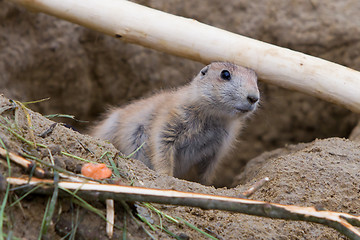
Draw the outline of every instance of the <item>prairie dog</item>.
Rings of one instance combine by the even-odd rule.
[[[256,109],[260,96],[257,84],[257,77],[254,71],[228,62],[214,62],[202,69],[194,79],[187,85],[175,90],[162,92],[149,98],[136,101],[124,107],[111,110],[103,121],[92,130],[92,135],[101,139],[108,140],[123,153],[127,155],[133,152],[143,144],[133,157],[143,162],[150,168],[160,173],[164,173],[179,178],[185,178],[190,172],[195,170],[199,183],[210,184],[214,176],[214,168],[230,149],[244,123],[245,118]]]

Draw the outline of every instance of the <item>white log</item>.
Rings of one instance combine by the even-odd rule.
[[[263,81],[286,88],[299,91],[343,106],[355,112],[360,113],[360,73],[349,68],[315,57],[255,40],[201,23],[195,20],[176,16],[123,0],[18,0],[11,0],[27,7],[35,11],[43,12],[84,26],[121,39],[127,42],[134,43],[168,53],[198,61],[206,64],[213,61],[228,61],[254,69]]]
[[[251,215],[268,217],[277,219],[298,220],[320,223],[331,227],[346,235],[349,239],[360,240],[360,231],[355,226],[360,227],[360,217],[345,213],[322,210],[318,210],[313,207],[301,207],[293,205],[286,205],[255,200],[215,195],[176,191],[176,190],[145,188],[111,184],[85,183],[59,181],[57,184],[60,189],[66,189],[76,191],[76,194],[86,199],[96,200],[113,199],[119,201],[131,201],[150,202],[183,206],[199,207],[203,209],[215,209],[243,213]],[[6,182],[12,185],[27,185],[23,188],[17,188],[22,191],[28,192],[32,185],[46,184],[46,187],[37,189],[39,193],[52,195],[55,187],[53,180],[32,178],[31,180],[27,178],[3,178],[0,173],[0,192],[5,190]]]

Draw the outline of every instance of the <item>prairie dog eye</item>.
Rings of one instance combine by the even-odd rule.
[[[231,80],[231,75],[229,71],[227,70],[223,70],[220,75],[222,79],[227,80],[227,81]]]

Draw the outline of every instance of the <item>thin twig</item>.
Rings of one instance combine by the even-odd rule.
[[[23,167],[26,171],[31,171],[35,166],[35,168],[34,172],[36,177],[42,178],[47,177],[53,177],[51,173],[41,168],[36,166],[36,164],[35,164],[29,160],[22,157],[14,153],[10,152],[8,152],[9,159]],[[52,164],[49,164],[36,158],[31,156],[32,159],[41,163],[58,171],[59,171],[59,176],[63,178],[66,178],[72,181],[79,182],[83,182],[85,178],[86,179],[91,182],[95,182],[90,180],[92,180],[92,179],[67,171],[56,166]],[[1,147],[0,148],[0,156],[4,158],[8,157],[7,156],[7,151]],[[30,157],[29,154],[28,157]]]
[[[58,123],[54,123],[52,124],[51,124],[49,128],[47,130],[37,136],[44,138],[51,134],[55,128],[57,124]]]
[[[360,231],[353,226],[360,226],[360,217],[345,213],[328,211],[319,211],[312,207],[302,207],[291,205],[285,205],[260,201],[230,197],[177,191],[173,190],[165,190],[107,184],[80,183],[68,182],[59,182],[59,187],[66,189],[77,190],[79,195],[86,199],[95,199],[102,200],[111,199],[125,201],[130,201],[151,202],[176,205],[198,207],[205,209],[214,209],[230,211],[259,216],[280,219],[305,221],[319,223],[334,228],[351,239],[355,239],[360,240]],[[14,185],[35,184],[45,183],[50,186],[54,183],[50,180],[31,179],[30,183],[28,178],[7,178],[7,182]],[[51,194],[52,188],[48,187],[39,191],[44,194]],[[24,187],[21,191],[27,191]]]
[[[266,177],[257,182],[251,187],[246,191],[241,194],[241,196],[245,197],[246,198],[250,197],[253,194],[259,189],[267,182],[270,180],[268,179],[270,178]]]
[[[106,220],[107,218],[106,227],[106,232],[110,240],[112,238],[114,229],[114,221],[115,215],[114,204],[114,200],[110,199],[107,199],[106,202]]]
[[[224,238],[223,238],[217,234],[208,227],[206,227],[205,230],[207,232],[210,234],[215,235],[216,238],[220,240],[224,240]]]
[[[59,172],[60,173],[62,173],[61,176],[66,178],[70,178],[72,179],[74,178],[79,180],[74,180],[78,182],[80,181],[79,178],[85,179],[89,181],[90,182],[95,182],[93,181],[101,182],[99,181],[94,179],[68,171],[60,167],[46,162],[35,157],[24,153],[23,155],[28,158],[30,158],[41,164],[42,164]],[[50,173],[47,175],[51,175]],[[81,182],[83,182],[82,180]]]
[[[78,139],[76,139],[79,144],[87,151],[94,155],[96,154],[84,144]]]
[[[16,163],[25,168],[26,171],[30,171],[33,168],[34,164],[34,163],[18,155],[11,152],[7,152],[4,148],[0,147],[0,156],[3,156],[1,157],[6,158],[8,153],[10,160]],[[39,177],[40,178],[44,178],[46,175],[47,174],[45,170],[39,167],[36,167],[35,170],[35,176]]]

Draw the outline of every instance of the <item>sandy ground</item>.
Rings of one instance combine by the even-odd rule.
[[[234,180],[236,187],[218,189],[158,174],[148,169],[140,161],[115,157],[116,164],[125,177],[119,180],[123,184],[130,184],[131,180],[135,186],[139,186],[232,196],[236,196],[264,177],[269,177],[270,181],[252,196],[252,199],[303,206],[320,206],[328,210],[359,214],[360,210],[360,202],[358,195],[360,184],[358,180],[359,175],[360,143],[340,138],[331,138],[304,144],[292,145],[285,148],[265,153],[249,162],[243,173]],[[343,239],[344,237],[333,229],[317,224],[293,221],[275,220],[216,210],[203,210],[192,207],[178,207],[155,204],[159,209],[172,216],[182,218],[203,230],[210,229],[213,235],[223,239]],[[44,138],[37,136],[49,128],[53,122],[39,114],[28,110],[31,118],[36,142],[49,146],[57,166],[76,173],[84,162],[61,155],[60,150],[92,161],[110,163],[105,159],[99,158],[107,150],[112,156],[117,152],[111,144],[84,135],[58,124],[50,135]],[[58,202],[46,239],[59,239],[67,234],[75,223],[77,224],[76,239],[106,239],[104,219],[72,202],[70,198],[61,198]],[[35,240],[38,236],[48,196],[30,195],[21,201],[21,205],[6,208],[5,213],[6,217],[5,232],[12,230],[15,237]],[[20,140],[4,128],[0,126],[0,137],[4,142],[9,151],[21,154],[27,153],[50,163],[49,153],[42,148],[34,148]],[[27,139],[31,139],[29,128],[23,109],[18,108],[3,111],[1,123],[12,128]],[[179,225],[163,220],[163,225],[179,236],[187,236],[193,239],[201,239],[205,237],[183,224]],[[126,220],[127,235],[131,239],[147,239],[145,232],[127,215]],[[119,203],[115,201],[116,211],[116,223],[122,229],[124,225],[124,211]],[[27,173],[15,164],[12,164],[12,176],[21,176]],[[170,239],[164,232],[153,232],[145,226],[157,239]],[[0,171],[3,176],[8,176],[5,160],[1,159]],[[4,109],[11,104],[8,99],[0,97],[0,109]],[[155,224],[160,220],[156,214],[150,214],[147,209],[141,208],[152,220]],[[89,203],[98,208],[104,210],[104,203],[94,199]],[[123,230],[115,229],[115,239],[123,235]],[[8,204],[20,196],[11,193]],[[1,193],[1,199],[5,194]]]
[[[185,84],[202,68],[201,64],[123,42],[68,22],[43,14],[33,13],[9,1],[0,0],[0,93],[11,99],[29,101],[50,97],[49,101],[28,105],[38,113],[29,111],[34,128],[36,142],[46,144],[51,149],[56,166],[78,173],[84,162],[62,155],[61,150],[92,161],[109,163],[107,158],[99,159],[107,151],[114,156],[117,151],[108,143],[96,140],[58,124],[50,135],[44,138],[37,136],[47,130],[53,122],[41,115],[60,113],[71,114],[89,123],[60,118],[54,120],[69,124],[83,133],[111,105],[121,105],[163,89],[171,88]],[[225,188],[204,187],[198,184],[156,174],[135,160],[116,157],[116,162],[124,177],[120,179],[121,183],[141,186],[225,195],[236,196],[264,177],[269,177],[271,181],[250,198],[255,199],[302,206],[320,206],[326,209],[359,215],[359,155],[360,125],[352,132],[360,117],[343,108],[300,93],[265,84],[260,81],[262,99],[258,111],[248,123],[242,134],[234,155],[225,161],[219,170],[216,186]],[[136,0],[141,4],[174,14],[190,18],[255,39],[302,52],[360,70],[360,1],[349,0],[309,1],[295,0],[291,1],[275,0],[260,1],[230,0],[225,4],[220,0],[209,0],[206,5],[199,1],[165,0],[148,1]],[[156,205],[159,209],[173,216],[181,217],[194,224],[201,229],[209,229],[221,239],[344,239],[335,230],[316,224],[269,219],[213,210],[205,211],[197,208]],[[59,239],[69,233],[70,229],[76,229],[76,239],[107,239],[105,232],[105,222],[92,212],[80,207],[69,198],[62,198],[58,201],[52,224],[45,239]],[[12,231],[15,237],[26,239],[37,239],[48,197],[30,194],[17,205],[5,208],[5,232]],[[1,123],[16,130],[21,136],[31,140],[29,128],[22,109],[3,109],[10,104],[7,98],[1,97],[0,102]],[[50,163],[49,152],[43,148],[35,149],[21,141],[7,130],[0,126],[0,137],[10,151],[20,154],[28,153]],[[120,204],[116,203],[116,224],[121,228],[115,230],[115,238],[120,238],[123,234],[122,228],[126,225],[128,239],[147,239],[145,232],[124,211]],[[164,226],[183,238],[202,239],[202,235],[186,226],[163,221]],[[29,174],[15,164],[12,164],[12,176],[20,176]],[[141,225],[159,239],[170,238],[163,232],[152,232],[146,225]],[[0,174],[7,176],[6,160],[0,159]],[[105,210],[104,203],[95,199],[89,202],[98,209]],[[159,224],[157,215],[138,207],[155,222]],[[12,193],[7,204],[14,202],[17,196]]]

